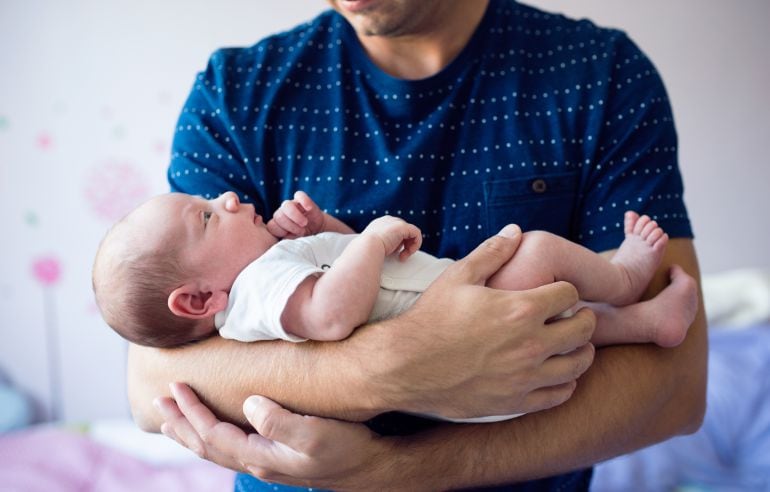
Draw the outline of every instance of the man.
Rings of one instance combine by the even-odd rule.
[[[386,213],[403,216],[425,231],[424,250],[437,255],[459,258],[508,223],[554,232],[609,254],[622,240],[622,212],[629,208],[655,217],[673,238],[649,295],[664,288],[671,263],[699,277],[676,159],[676,136],[665,91],[651,63],[622,33],[552,15],[506,0],[332,1],[335,10],[289,32],[268,38],[250,49],[218,51],[197,82],[180,118],[168,177],[174,189],[213,197],[231,188],[267,215],[300,187],[329,212],[358,230],[373,216]],[[132,347],[129,360],[129,390],[136,421],[146,429],[157,429],[162,420],[148,404],[172,381],[186,381],[221,418],[242,423],[240,403],[253,393],[269,397],[247,400],[246,415],[262,437],[219,422],[184,385],[172,386],[178,406],[166,398],[157,400],[166,433],[217,462],[275,482],[336,489],[460,488],[539,480],[512,486],[517,490],[584,490],[588,485],[592,463],[698,428],[704,411],[706,344],[702,309],[682,346],[667,350],[644,346],[611,347],[595,354],[588,343],[594,320],[588,311],[544,325],[576,300],[574,290],[562,282],[526,292],[499,292],[477,286],[514,253],[518,241],[499,236],[489,240],[440,278],[407,315],[357,330],[347,341],[330,344],[234,344],[217,338],[173,353]],[[369,424],[381,434],[412,434],[402,437],[379,437],[360,424],[297,415],[305,414],[359,421],[392,410],[463,417],[533,412],[516,420],[486,425],[428,424],[388,413]],[[257,489],[257,480],[240,476],[238,487]]]

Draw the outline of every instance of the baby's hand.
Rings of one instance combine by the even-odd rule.
[[[383,216],[372,221],[362,233],[362,235],[372,235],[381,239],[385,248],[385,256],[399,252],[399,260],[404,261],[420,248],[422,241],[422,235],[419,228],[399,218],[388,216]]]
[[[274,214],[273,217],[267,224],[268,231],[275,236],[279,238],[287,238],[291,239],[316,234],[323,231],[325,215],[315,202],[305,193],[301,191],[297,191],[292,200],[285,200]]]

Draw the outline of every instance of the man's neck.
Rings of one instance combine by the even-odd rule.
[[[478,26],[486,10],[489,0],[465,0],[457,2],[440,2],[444,7],[430,19],[426,19],[420,31],[416,33],[397,36],[369,36],[358,33],[358,38],[372,61],[385,72],[397,78],[412,80],[427,78],[441,71],[456,57],[467,44]]]

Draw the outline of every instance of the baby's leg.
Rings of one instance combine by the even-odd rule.
[[[698,295],[696,281],[677,266],[672,266],[670,274],[671,283],[655,297],[649,300],[622,307],[616,307],[606,304],[588,304],[597,316],[597,325],[591,341],[598,346],[628,343],[654,343],[663,347],[671,347],[679,345],[684,339],[688,329],[694,320],[698,309]]]
[[[511,290],[523,290],[562,280],[572,283],[577,288],[580,298],[587,301],[604,302],[616,305],[624,305],[635,301],[640,297],[658,266],[663,255],[668,238],[658,226],[646,216],[640,217],[632,212],[627,212],[625,223],[626,238],[611,261],[577,244],[555,235],[540,230],[523,234],[522,242],[514,257],[489,279],[487,286]]]

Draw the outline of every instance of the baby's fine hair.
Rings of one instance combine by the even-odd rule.
[[[97,305],[106,323],[121,336],[129,341],[140,345],[162,348],[176,347],[196,341],[192,336],[195,327],[204,320],[189,319],[175,315],[168,307],[168,299],[171,292],[190,276],[190,272],[184,270],[178,259],[178,253],[172,246],[162,251],[145,250],[140,247],[133,248],[119,247],[115,243],[125,239],[122,231],[124,219],[110,230],[100,244],[93,267],[92,283]]]

